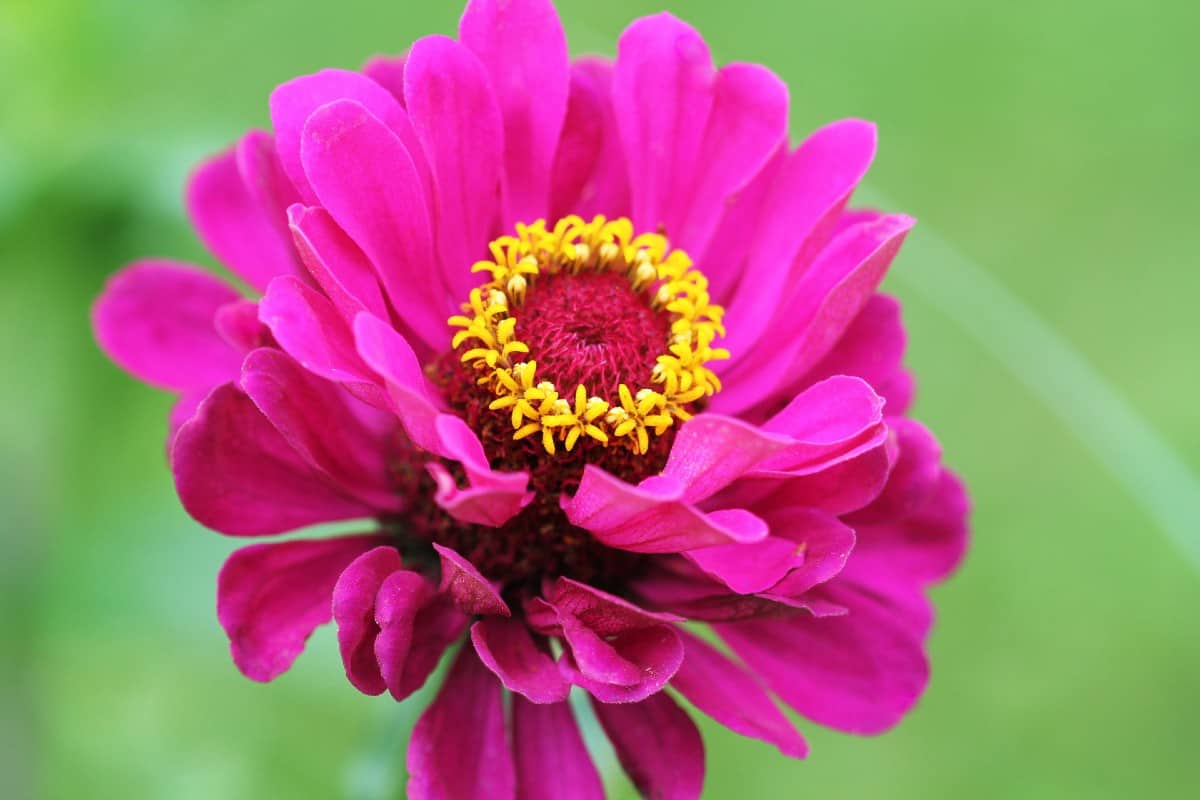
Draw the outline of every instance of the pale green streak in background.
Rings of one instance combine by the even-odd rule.
[[[921,220],[887,287],[906,302],[911,362],[920,379],[919,416],[933,427],[974,492],[975,548],[960,576],[938,592],[939,622],[932,642],[933,684],[915,713],[895,733],[867,741],[804,727],[814,748],[808,762],[788,762],[768,747],[706,725],[710,797],[1181,797],[1200,784],[1193,743],[1200,692],[1199,584],[1183,551],[1196,542],[1194,477],[1200,466],[1198,264],[1200,110],[1195,101],[1197,11],[1186,1],[1114,6],[1095,2],[783,4],[769,0],[670,2],[705,33],[719,59],[766,62],[790,83],[796,136],[838,116],[864,116],[880,122],[881,150],[869,184]],[[212,610],[214,573],[235,542],[199,530],[178,508],[162,458],[164,398],[126,379],[99,356],[90,341],[85,310],[108,272],[139,255],[168,255],[210,263],[181,218],[180,189],[190,163],[266,120],[266,95],[279,81],[326,65],[354,67],[372,52],[397,52],[420,33],[452,31],[458,4],[348,1],[307,8],[275,1],[143,3],[130,0],[5,0],[0,10],[0,392],[0,637],[0,797],[370,798],[399,779],[404,709],[346,686],[330,631],[320,632],[292,672],[269,687],[245,681],[231,666]],[[622,25],[665,2],[561,3],[575,51],[610,51]]]

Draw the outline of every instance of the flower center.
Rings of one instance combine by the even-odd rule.
[[[682,250],[671,250],[661,234],[634,235],[629,219],[586,221],[571,215],[548,229],[544,221],[517,226],[517,236],[503,236],[490,243],[492,259],[477,263],[473,270],[490,272],[492,281],[473,291],[462,315],[450,318],[450,325],[459,329],[451,342],[462,363],[472,371],[477,385],[493,396],[487,408],[509,413],[515,441],[537,435],[547,453],[554,455],[560,445],[571,452],[582,437],[642,454],[649,452],[651,436],[661,437],[679,421],[689,419],[697,403],[719,391],[720,383],[707,362],[730,357],[727,351],[711,347],[722,332],[723,309],[710,303],[707,281]]]
[[[499,237],[488,246],[493,258],[475,264],[475,271],[490,273],[490,281],[472,291],[461,315],[451,318],[453,348],[429,368],[449,403],[478,434],[493,469],[529,472],[534,501],[499,529],[453,522],[430,502],[428,487],[412,492],[426,512],[409,512],[409,522],[424,515],[420,537],[452,546],[511,594],[536,589],[543,578],[564,575],[616,591],[640,569],[645,557],[608,548],[569,522],[559,504],[560,496],[575,492],[586,465],[591,464],[634,484],[664,467],[676,429],[721,387],[707,363],[729,356],[711,345],[722,331],[722,308],[710,304],[706,280],[683,251],[670,250],[664,235],[634,235],[631,221],[567,217],[549,229],[543,221],[517,226],[516,235]]]

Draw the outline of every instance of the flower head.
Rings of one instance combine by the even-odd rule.
[[[230,536],[269,536],[323,522],[363,519],[362,535],[254,544],[233,552],[218,578],[218,613],[238,668],[254,680],[271,680],[288,669],[317,625],[334,622],[348,680],[361,691],[404,699],[423,684],[447,650],[455,650],[445,684],[415,727],[408,757],[413,798],[600,797],[601,787],[566,699],[573,686],[584,691],[627,772],[648,797],[696,797],[703,779],[700,735],[667,686],[719,722],[801,758],[807,748],[776,700],[817,722],[855,733],[879,733],[901,720],[928,680],[923,644],[931,619],[925,588],[954,570],[965,545],[966,496],[927,430],[905,416],[911,393],[897,302],[875,291],[913,222],[907,217],[846,207],[875,150],[875,128],[855,119],[832,124],[789,147],[786,87],[765,68],[741,63],[715,68],[698,33],[668,14],[636,20],[620,39],[616,60],[568,60],[564,34],[547,0],[471,0],[456,39],[427,36],[400,57],[371,60],[362,73],[328,70],[282,84],[270,98],[274,135],[255,131],[193,173],[187,208],[212,252],[260,294],[253,300],[195,267],[160,260],[133,264],[112,280],[93,310],[98,340],[112,358],[139,378],[180,394],[171,418],[171,459],[180,499],[197,521]],[[706,623],[720,646],[680,623]]]

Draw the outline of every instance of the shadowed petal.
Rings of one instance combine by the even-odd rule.
[[[772,619],[754,619],[714,625],[715,629],[744,662],[762,678],[776,695],[798,712],[819,723],[851,733],[878,734],[897,724],[924,690],[928,679],[928,667],[921,640],[926,622],[906,607],[888,605],[886,601],[844,587],[829,597],[850,609],[845,616],[818,618],[805,615]]]
[[[550,204],[551,218],[558,219],[573,213],[589,219],[600,213],[612,218],[629,215],[629,179],[611,100],[612,63],[595,57],[577,60],[571,67],[567,113],[553,168]]]
[[[683,664],[671,681],[671,685],[700,710],[731,730],[773,744],[785,755],[796,758],[804,758],[808,751],[805,741],[755,678],[729,658],[697,637],[681,632],[687,650]]]
[[[532,703],[519,696],[513,696],[512,704],[513,747],[516,765],[517,797],[523,800],[604,800],[603,784],[583,741],[568,702],[541,704]]]
[[[704,747],[699,731],[683,709],[663,691],[637,703],[621,704],[592,703],[596,716],[612,744],[625,771],[644,797],[660,800],[694,800],[700,796],[704,775]]]
[[[433,547],[440,559],[442,575],[439,591],[448,597],[464,613],[474,615],[492,615],[511,616],[510,610],[493,585],[481,575],[476,567],[454,550],[435,543]]]
[[[474,800],[481,797],[512,800],[515,795],[514,765],[505,734],[504,708],[501,685],[494,675],[482,665],[471,646],[463,646],[456,658],[437,697],[421,716],[413,729],[407,756],[409,778],[407,793],[412,800]]]

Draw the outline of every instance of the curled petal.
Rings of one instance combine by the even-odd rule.
[[[313,629],[331,620],[331,599],[340,574],[360,555],[385,541],[384,536],[368,535],[318,540],[304,540],[254,545],[235,551],[225,563],[218,578],[217,616],[229,639],[234,662],[247,677],[259,681],[270,681],[288,669],[302,650]]]
[[[545,646],[539,645],[524,622],[519,620],[488,617],[477,622],[471,629],[472,642],[482,662],[499,677],[506,688],[527,698],[530,702],[539,704],[558,703],[566,699],[570,685],[561,675]]]
[[[511,612],[493,584],[481,575],[474,565],[454,550],[435,543],[433,547],[441,561],[442,576],[439,591],[448,597],[463,613],[475,615],[492,615],[511,616]]]

